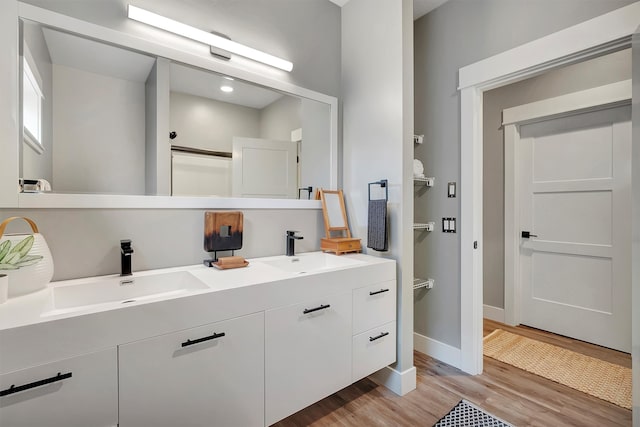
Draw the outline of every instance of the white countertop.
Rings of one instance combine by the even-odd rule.
[[[132,341],[309,300],[334,293],[347,292],[364,285],[396,279],[395,260],[362,254],[348,254],[338,258],[358,261],[352,265],[332,267],[309,273],[289,272],[271,266],[264,262],[285,258],[281,256],[251,259],[248,267],[225,270],[196,265],[138,272],[134,272],[133,278],[162,273],[187,271],[206,284],[206,288],[193,290],[166,298],[143,300],[124,305],[119,302],[93,305],[65,312],[52,312],[52,295],[54,287],[75,285],[89,281],[121,277],[114,275],[55,282],[50,283],[46,289],[27,295],[10,299],[0,306],[0,374],[47,362],[102,349]]]

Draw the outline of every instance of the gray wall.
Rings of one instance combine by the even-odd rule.
[[[302,142],[300,152],[301,171],[300,176],[300,187],[304,187],[313,186],[314,192],[316,188],[330,188],[330,160],[331,150],[328,141],[330,141],[330,128],[326,125],[331,122],[331,107],[327,104],[303,98],[301,107],[302,123]],[[302,192],[301,197],[306,196]]]
[[[251,137],[260,137],[260,111],[254,108],[236,105],[207,98],[176,92],[171,92],[170,111],[170,130],[177,132],[178,137],[170,142],[177,145],[216,151],[232,152],[232,140],[234,136]]]
[[[53,179],[56,191],[63,192],[129,194],[145,195],[145,84],[97,74],[61,65],[53,64]]]
[[[273,71],[262,66],[246,63],[247,68],[269,74],[273,77],[334,96],[340,93],[340,41],[341,35],[340,8],[325,0],[236,0],[232,2],[212,2],[208,0],[196,0],[180,3],[170,0],[140,0],[136,4],[190,24],[226,33],[235,40],[294,61],[293,73]],[[136,270],[202,262],[202,244],[203,211],[183,210],[56,209],[50,210],[31,209],[17,211],[2,208],[0,214],[2,218],[18,213],[32,217],[39,223],[56,259],[55,280],[115,272],[119,270],[118,239],[129,237],[133,240],[136,252],[132,266]],[[300,229],[305,238],[298,247],[300,251],[318,250],[322,218],[319,210],[245,210],[245,223],[249,228],[245,233],[245,249],[242,255],[249,257],[285,253],[284,230]],[[179,44],[175,37],[159,32],[140,32],[139,27],[124,17],[126,0],[111,0],[84,2],[69,0],[32,0],[32,4],[145,37],[152,37],[172,45]],[[0,50],[0,74],[4,77],[2,87],[11,90],[15,81],[11,66],[13,59],[11,46],[6,50]],[[0,22],[11,22],[6,18],[17,11],[15,0],[5,0],[0,7]],[[3,116],[0,124],[3,129],[12,130],[13,111],[0,105]],[[205,48],[200,54],[211,57]]]
[[[416,156],[425,164],[425,174],[436,177],[436,185],[415,200],[415,210],[422,218],[439,222],[442,217],[459,217],[460,209],[459,198],[447,199],[446,186],[447,181],[460,181],[460,98],[457,89],[459,68],[623,6],[634,2],[629,0],[451,0],[415,22],[415,133],[425,134],[425,143],[416,147]],[[444,234],[439,229],[420,240],[416,234],[415,261],[416,275],[435,278],[435,288],[422,294],[416,293],[415,306],[415,332],[458,348],[460,347],[460,249],[459,234]],[[460,194],[466,190],[459,187]]]
[[[483,262],[484,304],[504,309],[504,145],[502,124],[502,110],[508,108],[574,92],[604,85],[631,78],[631,50],[628,49],[602,57],[554,70],[533,78],[486,92],[483,98],[483,142],[484,170],[483,185],[484,208],[483,221],[484,257]]]
[[[343,43],[342,47],[343,129],[343,183],[347,211],[352,235],[362,239],[362,244],[366,247],[367,229],[368,183],[387,178],[389,185],[389,252],[366,252],[396,259],[398,263],[398,345],[397,371],[405,371],[413,367],[413,316],[412,309],[413,247],[411,239],[412,227],[412,205],[411,190],[406,185],[411,179],[413,120],[412,1],[351,0],[343,7],[342,18]],[[379,188],[373,187],[371,197],[380,198]]]
[[[632,260],[632,308],[632,346],[633,400],[633,426],[640,426],[640,379],[640,310],[636,309],[640,306],[640,191],[637,191],[640,187],[640,33],[637,29],[632,44],[633,79],[632,118],[632,193]]]
[[[42,107],[42,144],[45,152],[39,154],[26,143],[22,144],[22,166],[21,177],[35,179],[42,178],[48,180],[53,186],[52,167],[53,136],[52,123],[52,65],[48,50],[40,27],[30,23],[25,23],[23,29],[26,42],[36,64],[37,70],[42,80],[42,89],[44,97]]]
[[[291,141],[291,131],[302,127],[301,116],[301,99],[296,97],[287,96],[283,96],[261,110],[260,123],[260,137],[266,139]]]
[[[60,280],[116,273],[120,273],[120,239],[131,239],[134,250],[131,267],[135,271],[198,264],[211,256],[203,250],[204,228],[204,210],[191,209],[175,210],[65,209],[13,210],[0,210],[0,217],[25,216],[35,221],[50,247],[54,261],[54,280]],[[296,242],[296,251],[303,252],[319,250],[319,239],[324,236],[321,210],[244,210],[243,248],[234,253],[247,258],[285,254],[285,230],[299,230],[304,239]],[[30,228],[22,221],[13,221],[6,232],[30,232]]]

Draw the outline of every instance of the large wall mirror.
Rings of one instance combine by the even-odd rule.
[[[315,188],[336,188],[336,99],[277,81],[270,88],[267,79],[251,83],[247,73],[216,72],[214,59],[202,68],[202,58],[177,57],[156,52],[96,38],[95,34],[81,34],[76,30],[21,17],[19,21],[21,86],[20,105],[23,134],[20,142],[18,173],[23,183],[39,180],[36,187],[23,185],[22,191],[43,191],[62,194],[88,194],[308,199]],[[63,16],[38,9],[38,16],[51,16],[56,23],[65,21]]]

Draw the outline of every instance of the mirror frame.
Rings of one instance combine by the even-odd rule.
[[[20,134],[19,74],[18,24],[20,19],[25,19],[81,36],[171,60],[232,77],[298,97],[310,99],[330,105],[330,189],[336,189],[338,184],[338,98],[248,71],[231,63],[223,63],[215,59],[184,52],[171,46],[163,45],[122,32],[21,2],[11,6],[2,6],[0,11],[5,16],[0,24],[13,23],[2,30],[2,36],[9,35],[8,42],[18,42],[10,49],[12,78],[8,79],[7,85],[13,95],[9,99],[8,112],[10,123],[0,121],[0,131],[8,125],[8,136],[0,141],[0,146],[5,154],[0,159],[0,207],[15,208],[48,208],[173,209],[179,208],[202,209],[216,208],[275,209],[321,209],[320,202],[315,200],[169,196],[88,194],[17,193]],[[15,13],[4,13],[6,9],[10,11],[15,6]],[[0,107],[0,114],[5,114],[5,110]]]

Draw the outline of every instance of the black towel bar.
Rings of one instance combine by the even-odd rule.
[[[388,179],[384,179],[379,181],[369,183],[368,186],[368,200],[371,200],[371,186],[374,185],[379,185],[380,187],[385,189],[385,200],[388,201]]]

